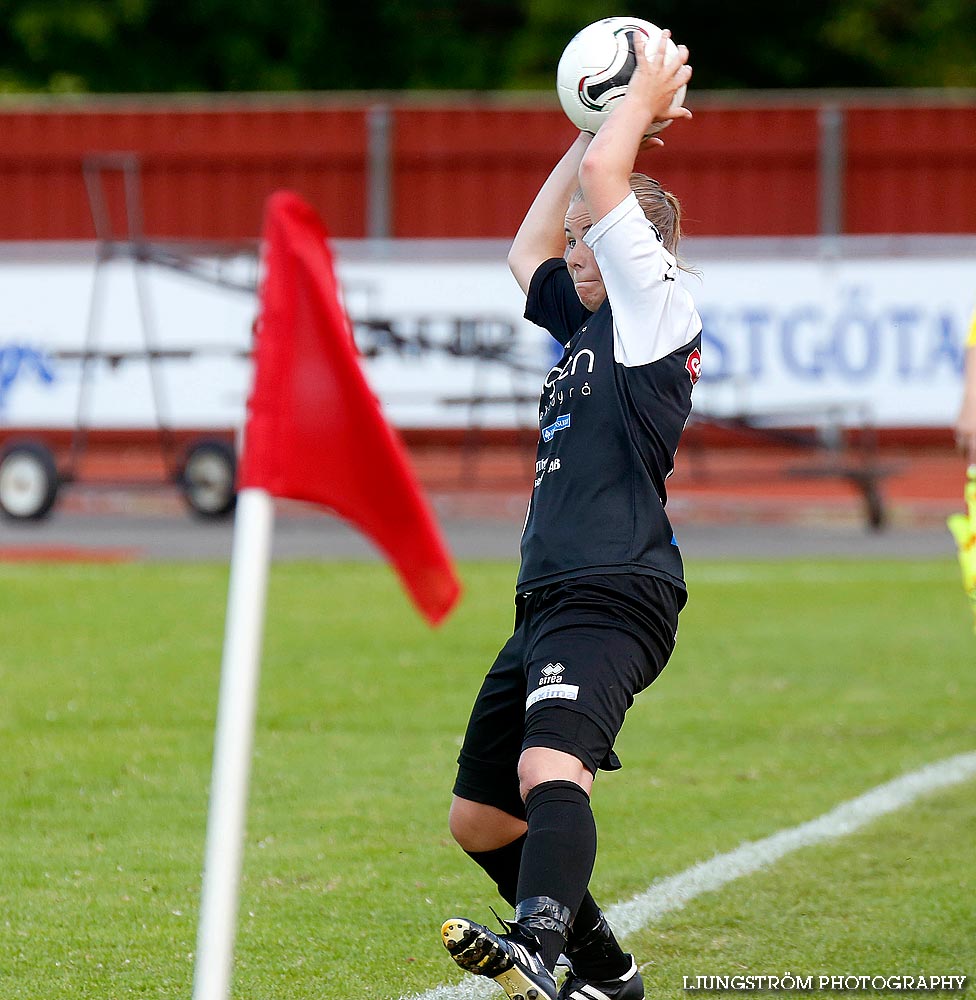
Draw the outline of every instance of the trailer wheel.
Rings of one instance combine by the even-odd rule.
[[[236,455],[232,446],[220,440],[204,440],[192,445],[187,451],[179,478],[179,483],[185,501],[194,514],[207,518],[225,517],[232,512],[236,504]]]
[[[53,455],[47,447],[37,442],[22,442],[9,445],[0,453],[0,512],[7,518],[15,520],[38,520],[44,518],[51,510],[56,500],[59,486],[59,479]]]

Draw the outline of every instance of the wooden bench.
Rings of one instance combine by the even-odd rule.
[[[884,464],[875,461],[853,462],[840,456],[819,463],[803,464],[787,467],[784,474],[798,478],[838,478],[847,481],[859,491],[863,499],[866,524],[874,531],[882,530],[887,524],[887,514],[882,486],[885,479],[900,471],[901,466],[893,463]]]
[[[871,530],[883,530],[887,517],[883,488],[884,481],[900,469],[900,465],[880,462],[878,458],[877,438],[868,407],[859,402],[838,402],[815,406],[802,406],[767,411],[745,412],[729,417],[693,411],[693,423],[715,426],[765,445],[778,445],[816,453],[816,459],[787,466],[782,474],[797,478],[836,478],[848,482],[860,493],[864,503],[865,522]]]

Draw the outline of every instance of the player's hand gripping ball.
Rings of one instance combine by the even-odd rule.
[[[647,44],[649,54],[656,50],[662,30],[648,21],[637,18],[614,16],[593,23],[582,29],[567,45],[557,66],[557,93],[563,110],[576,127],[582,131],[595,134],[624,93],[636,66],[635,44]],[[688,87],[682,85],[675,94],[671,107],[681,107]],[[666,48],[666,63],[677,55],[677,46],[669,39]],[[647,134],[652,135],[671,124],[669,120],[655,123]]]

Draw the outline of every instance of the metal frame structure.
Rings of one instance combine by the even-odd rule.
[[[224,272],[222,264],[230,254],[230,248],[173,246],[146,239],[143,224],[141,162],[135,153],[106,153],[87,156],[81,166],[97,238],[95,267],[82,349],[55,351],[56,359],[81,361],[81,371],[75,417],[66,457],[58,464],[48,446],[39,440],[14,440],[0,454],[0,472],[6,472],[0,510],[13,519],[33,520],[45,516],[54,505],[60,486],[78,481],[82,459],[90,444],[90,416],[94,367],[99,361],[111,364],[142,360],[147,364],[154,421],[164,466],[164,482],[178,486],[192,511],[203,516],[222,516],[234,508],[236,459],[233,447],[217,436],[204,436],[183,444],[173,429],[169,404],[158,362],[216,351],[226,354],[228,349],[202,346],[165,350],[160,344],[146,269],[148,265],[164,266],[201,281],[254,295],[257,288],[257,248],[254,244],[254,279],[244,282]],[[106,265],[120,259],[132,260],[142,349],[119,351],[106,351],[99,343],[105,300]],[[113,175],[122,179],[122,224],[113,217],[107,188]],[[130,481],[118,476],[112,485],[140,486],[153,485],[142,479]],[[231,249],[235,257],[242,255],[239,243]]]

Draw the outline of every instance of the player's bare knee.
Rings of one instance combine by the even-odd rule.
[[[579,759],[568,753],[543,747],[530,747],[523,751],[518,763],[518,772],[520,793],[524,801],[533,788],[546,781],[565,780],[579,785],[588,795],[592,787],[593,776]]]
[[[474,804],[466,800],[455,798],[451,803],[448,820],[450,833],[456,842],[465,850],[471,849],[468,846],[476,830],[476,819],[473,808]]]
[[[452,836],[462,849],[468,852],[490,851],[506,845],[521,836],[525,831],[525,824],[523,820],[492,806],[455,796],[450,807],[449,818],[449,828]]]

